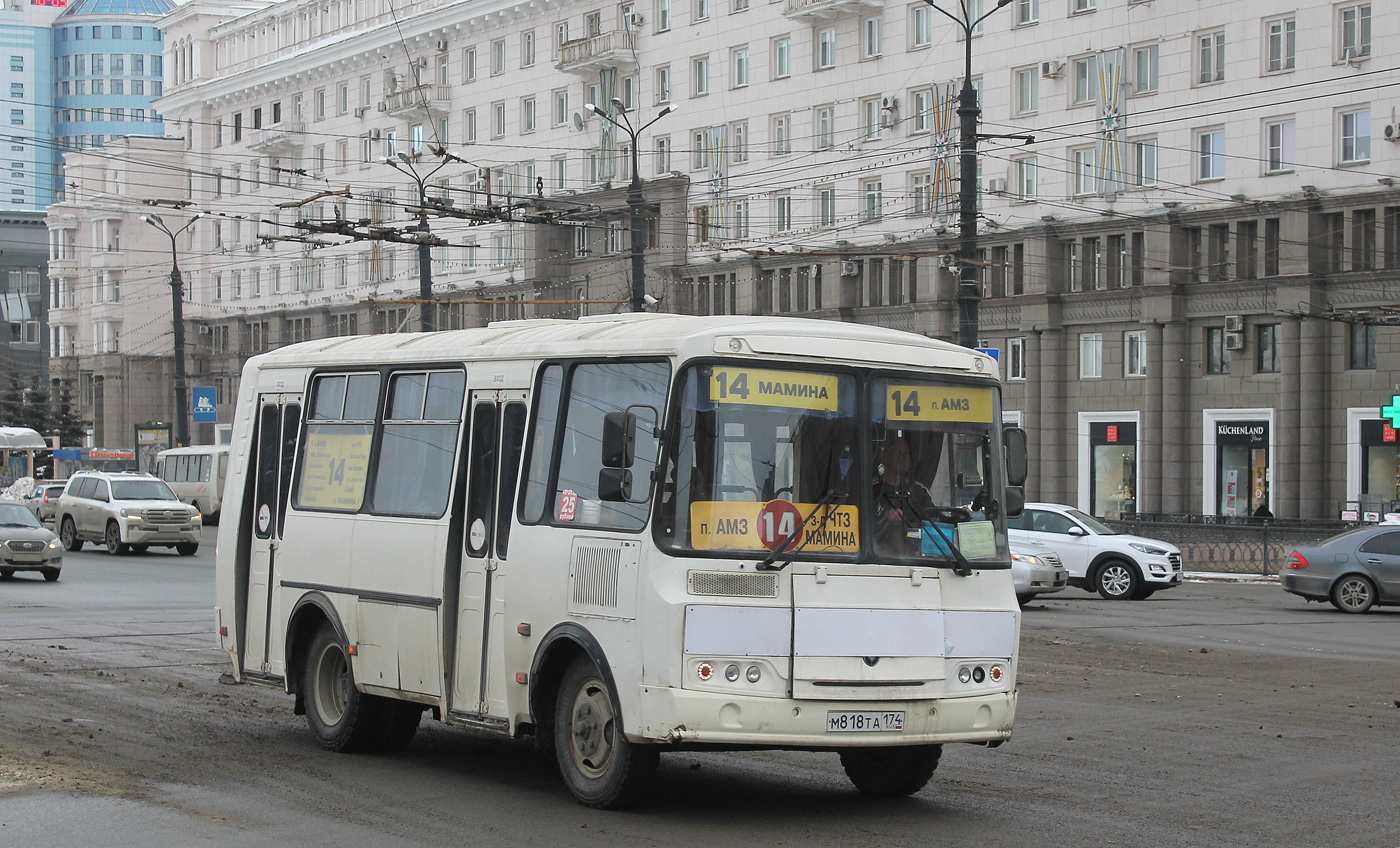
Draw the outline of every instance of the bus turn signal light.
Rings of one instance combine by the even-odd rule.
[[[1288,564],[1288,568],[1297,569],[1307,568],[1309,564],[1307,560],[1299,552],[1295,551],[1291,553]]]

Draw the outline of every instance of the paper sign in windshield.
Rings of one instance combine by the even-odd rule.
[[[311,425],[308,430],[302,478],[297,502],[298,506],[316,509],[355,510],[360,507],[365,489],[371,440],[370,428],[362,425]]]
[[[838,410],[838,388],[840,381],[836,375],[805,372],[716,367],[712,370],[710,380],[710,398],[714,404],[731,404],[756,405],[832,412]]]
[[[993,419],[993,394],[991,389],[925,385],[888,385],[887,390],[886,417],[889,422],[914,421],[991,423]]]
[[[758,502],[732,502],[702,501],[691,504],[691,536],[693,549],[702,550],[776,550],[802,526],[802,519],[813,512],[815,504],[795,504],[784,501]],[[785,548],[785,552],[855,553],[859,548],[858,509],[851,504],[826,508],[811,517],[801,531],[801,535]]]

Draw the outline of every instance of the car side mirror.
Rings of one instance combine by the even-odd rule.
[[[1087,532],[1081,527],[1077,525],[1072,525],[1067,532],[1069,536],[1082,537],[1087,535]]]

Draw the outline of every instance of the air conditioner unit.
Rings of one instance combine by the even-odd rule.
[[[643,22],[642,16],[638,13],[633,12],[626,16],[625,21],[629,26],[636,27],[640,26]]]
[[[1240,315],[1227,315],[1225,318],[1225,328],[1226,332],[1235,333],[1241,333],[1244,329],[1244,318]]]
[[[1400,142],[1400,125],[1394,124],[1386,124],[1383,130],[1384,140],[1391,142]]]
[[[379,102],[377,105],[379,112],[387,112],[387,102]]]
[[[956,265],[956,257],[952,254],[943,254],[938,257],[938,267],[950,269],[954,268]]]
[[[356,118],[362,118],[368,111],[369,107],[365,106],[356,107],[353,111]]]
[[[1243,350],[1245,347],[1245,336],[1243,332],[1233,332],[1227,331],[1224,335],[1224,342],[1226,350],[1235,351]]]
[[[208,335],[212,334],[212,328],[206,325],[200,325],[198,328],[198,335]]]
[[[1007,187],[1007,180],[1004,178],[990,178],[987,184],[988,192],[995,194],[1005,193]]]
[[[425,57],[421,57],[415,60],[414,60],[412,64],[421,69],[426,69],[429,65],[429,60]]]
[[[436,42],[435,46],[438,52],[447,52],[449,44],[447,40],[443,39]]]
[[[245,246],[245,250],[250,253],[255,252],[258,248],[258,243],[250,243]]]
[[[896,111],[898,106],[897,98],[893,97],[883,97],[881,103],[881,109],[885,111]]]
[[[1056,79],[1060,78],[1064,72],[1065,62],[1052,60],[1050,61],[1045,61],[1041,63],[1041,76],[1045,78]]]
[[[382,136],[381,130],[377,129],[372,129],[369,134],[369,138],[372,140],[380,140]]]
[[[840,267],[840,275],[846,277],[851,277],[858,276],[860,272],[860,266],[858,262],[852,261],[842,261]]]

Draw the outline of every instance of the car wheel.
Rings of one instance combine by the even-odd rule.
[[[60,577],[61,569],[57,568],[43,568],[40,570],[44,579],[49,582],[54,582],[58,581]]]
[[[848,748],[840,750],[840,757],[843,768],[854,786],[863,794],[884,798],[896,798],[911,795],[922,789],[932,777],[939,763],[942,745],[925,745],[878,748]]]
[[[320,746],[328,751],[351,753],[373,749],[380,728],[381,700],[361,693],[356,688],[346,650],[330,627],[323,627],[312,641],[303,662],[301,690],[304,700],[307,723]]]
[[[143,544],[130,545],[132,551],[137,554],[144,554],[149,550],[149,545]]]
[[[581,805],[598,809],[617,809],[636,802],[647,788],[660,758],[656,747],[633,744],[624,737],[620,716],[614,712],[612,693],[594,664],[581,656],[567,670],[561,683],[556,703],[554,724],[556,759],[566,785]]]
[[[7,579],[12,578],[15,573],[13,569],[0,569],[0,578]]]
[[[192,556],[199,550],[199,543],[179,543],[175,545],[175,547],[178,553],[183,556]]]
[[[78,552],[83,546],[83,541],[78,536],[75,525],[71,517],[68,517],[63,520],[60,531],[61,542],[66,550],[72,552]]]
[[[1330,596],[1331,603],[1338,609],[1346,613],[1363,613],[1368,611],[1376,602],[1376,589],[1373,583],[1363,575],[1351,574],[1343,577],[1334,584]]]
[[[1133,566],[1122,560],[1109,560],[1098,570],[1095,580],[1096,588],[1102,597],[1109,600],[1126,600],[1135,598],[1141,586],[1141,579]]]
[[[1157,590],[1149,587],[1144,583],[1134,596],[1134,600],[1145,600],[1151,597]]]
[[[1019,606],[1023,608],[1037,597],[1031,593],[1017,593],[1016,598]]]
[[[107,550],[110,555],[125,555],[129,549],[128,545],[121,541],[120,530],[118,525],[115,521],[111,521],[107,524],[104,538]]]

